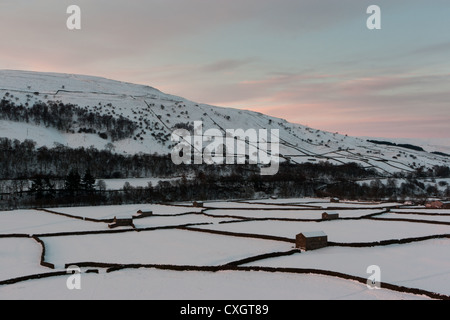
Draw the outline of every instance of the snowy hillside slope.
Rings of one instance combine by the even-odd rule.
[[[6,120],[0,120],[0,136],[19,140],[32,139],[40,146],[52,147],[57,143],[72,147],[95,147],[102,150],[109,142],[113,143],[115,152],[123,154],[150,153],[169,154],[174,145],[170,138],[172,132],[181,125],[193,125],[194,121],[203,121],[203,130],[218,128],[223,132],[227,129],[280,129],[280,152],[282,160],[294,163],[317,163],[324,161],[334,164],[341,164],[353,162],[360,164],[366,168],[374,168],[381,173],[408,172],[423,166],[429,168],[435,165],[450,165],[450,157],[429,153],[437,150],[416,151],[399,147],[374,144],[362,138],[350,137],[335,133],[325,132],[255,112],[229,108],[217,107],[193,102],[180,97],[166,94],[152,87],[116,81],[91,76],[4,70],[0,70],[0,99],[8,100],[17,105],[33,106],[36,102],[59,102],[76,105],[98,115],[107,115],[118,118],[123,117],[132,121],[138,126],[132,137],[116,141],[102,139],[98,134],[78,133],[70,133],[36,124]]]

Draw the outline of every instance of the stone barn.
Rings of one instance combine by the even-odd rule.
[[[329,212],[324,212],[322,215],[322,220],[335,220],[339,219],[339,214],[337,213],[332,212],[328,213]]]
[[[111,229],[114,229],[118,227],[127,227],[129,226],[135,228],[135,226],[133,222],[133,219],[119,219],[121,218],[114,217],[114,219],[112,223],[107,226]]]
[[[315,250],[329,246],[328,245],[328,237],[324,232],[320,231],[316,232],[307,232],[301,233],[296,236],[296,248],[298,248],[302,250],[307,251]]]
[[[137,211],[136,215],[133,216],[133,219],[137,219],[153,216],[153,211],[144,211],[140,210],[138,211]]]
[[[204,207],[204,203],[199,201],[194,201],[193,204],[194,207],[197,208],[202,208]]]

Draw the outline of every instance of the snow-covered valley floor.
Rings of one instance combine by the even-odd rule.
[[[254,300],[353,299],[389,300],[394,299],[450,299],[450,222],[448,210],[425,210],[421,207],[406,207],[400,203],[366,203],[351,202],[331,203],[325,199],[268,199],[259,201],[205,202],[202,208],[194,207],[191,203],[157,204],[9,211],[0,213],[0,299],[167,299],[171,300],[224,299]],[[294,247],[297,233],[323,231],[328,237],[328,247],[312,251],[300,251]],[[367,285],[368,267],[376,265],[380,270],[381,289],[371,290]],[[66,272],[68,266],[79,266],[81,290],[68,290],[67,281],[73,275]],[[112,229],[108,226],[114,218],[129,219],[133,219],[133,226],[124,226]],[[339,220],[325,221],[320,218],[324,212],[339,214]],[[137,210],[154,212],[151,216],[136,219]]]

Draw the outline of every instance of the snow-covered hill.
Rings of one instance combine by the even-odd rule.
[[[30,107],[39,101],[47,103],[59,101],[65,104],[73,104],[98,115],[108,115],[116,118],[123,117],[132,121],[138,126],[132,137],[118,141],[105,140],[97,134],[77,133],[77,122],[73,123],[74,133],[68,133],[40,124],[0,120],[0,137],[23,140],[32,139],[40,146],[52,147],[57,143],[71,147],[92,146],[102,150],[110,142],[114,144],[115,152],[125,154],[146,153],[169,154],[174,144],[170,140],[170,136],[174,129],[181,125],[192,125],[194,121],[202,121],[205,129],[217,128],[223,131],[227,129],[280,129],[280,152],[282,159],[296,163],[328,161],[333,164],[340,164],[352,162],[358,163],[367,168],[374,168],[383,173],[391,173],[399,171],[412,171],[422,166],[450,165],[450,157],[428,153],[436,150],[416,151],[400,147],[372,144],[365,139],[346,136],[314,129],[255,112],[219,107],[196,103],[177,96],[166,94],[152,87],[127,83],[89,76],[19,71],[0,70],[0,99],[8,100],[17,105],[26,105]]]

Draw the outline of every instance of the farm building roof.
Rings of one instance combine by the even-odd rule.
[[[306,238],[313,238],[320,237],[324,237],[328,236],[323,232],[321,231],[318,231],[314,232],[306,232],[300,233]]]

